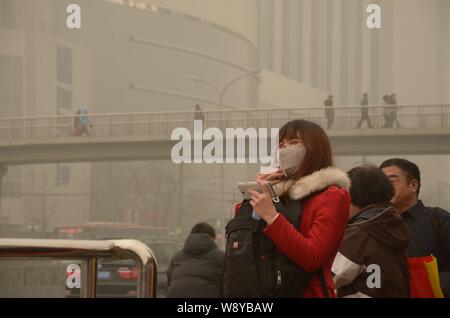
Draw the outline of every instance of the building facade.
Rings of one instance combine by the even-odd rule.
[[[449,102],[449,65],[448,61],[450,40],[449,34],[450,30],[448,22],[450,17],[449,2],[444,0],[395,0],[258,0],[259,20],[259,59],[261,67],[268,69],[335,95],[336,104],[355,105],[359,103],[363,92],[369,92],[371,104],[382,104],[382,95],[396,92],[399,103],[410,104],[436,104]],[[366,21],[370,14],[366,11],[369,4],[379,4],[381,11],[381,29],[368,29]]]
[[[81,7],[81,29],[70,29],[66,26],[68,0],[0,0],[0,117],[74,114],[82,107],[87,107],[91,113],[171,111],[191,111],[198,103],[204,109],[257,107],[257,79],[250,75],[256,68],[257,22],[256,2],[252,1],[218,1],[190,0],[174,1],[82,0],[75,2]],[[139,198],[143,188],[147,190],[158,185],[169,193],[171,185],[176,181],[155,181],[171,175],[175,169],[169,169],[165,174],[163,167],[171,163],[109,163],[57,164],[10,167],[2,182],[1,215],[6,222],[30,224],[47,231],[57,226],[81,223],[91,220],[110,221],[142,220],[147,223],[167,223],[159,215],[174,213],[174,208],[153,213],[151,208],[159,198],[156,194]],[[238,77],[243,77],[231,85],[221,101],[217,93]],[[214,169],[205,169],[205,183],[214,178]],[[157,178],[144,174],[145,169],[162,174]]]

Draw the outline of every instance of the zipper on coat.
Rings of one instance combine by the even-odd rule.
[[[281,275],[281,271],[279,269],[277,272],[277,286],[280,287],[281,287],[281,281],[282,283],[281,279],[282,279]]]

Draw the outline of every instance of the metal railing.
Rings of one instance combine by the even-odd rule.
[[[176,128],[183,127],[192,131],[194,119],[196,115],[196,111],[182,112],[167,112],[91,114],[88,116],[92,125],[88,130],[91,137],[118,137],[149,136],[159,139],[166,140],[170,139],[171,132]],[[290,120],[300,118],[314,121],[327,129],[328,120],[326,114],[331,114],[328,107],[319,107],[285,108],[259,109],[223,110],[206,110],[202,112],[204,119],[202,128],[216,127],[223,131],[227,128],[278,128]],[[392,109],[388,106],[378,105],[367,107],[370,120],[374,129],[388,128],[401,129],[450,128],[450,105],[444,105],[399,105]],[[76,132],[74,126],[76,115],[67,115],[63,116],[47,116],[4,118],[0,118],[0,141],[11,141],[23,139],[46,138],[81,138]],[[333,116],[333,123],[330,130],[353,130],[358,129],[358,124],[362,117],[362,106],[333,106],[331,111]],[[387,120],[388,116],[394,116],[395,120],[388,124]],[[367,125],[360,129],[368,129]],[[391,110],[394,115],[388,115]]]
[[[138,265],[137,292],[138,298],[152,298],[156,297],[157,280],[157,264],[153,253],[147,245],[139,241],[133,240],[116,240],[94,241],[70,240],[24,239],[0,239],[0,262],[3,260],[34,260],[38,259],[67,260],[72,260],[76,259],[82,261],[81,272],[82,279],[81,288],[81,297],[90,298],[96,298],[97,273],[98,258],[110,260],[127,259],[133,259]]]

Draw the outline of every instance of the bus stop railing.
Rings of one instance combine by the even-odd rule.
[[[46,239],[0,239],[0,262],[2,259],[15,260],[32,260],[38,258],[45,258],[55,260],[69,260],[78,259],[82,261],[81,272],[81,297],[86,298],[96,298],[97,272],[98,258],[109,260],[132,259],[138,264],[137,291],[137,297],[142,298],[152,298],[156,297],[157,278],[157,264],[153,253],[147,245],[137,240],[101,240],[97,241],[91,240],[68,240]]]

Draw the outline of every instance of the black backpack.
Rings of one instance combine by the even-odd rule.
[[[294,263],[285,255],[278,251],[274,243],[262,233],[267,224],[262,220],[255,220],[252,216],[253,209],[249,201],[244,200],[235,218],[226,225],[226,235],[227,241],[223,279],[222,294],[224,298],[296,298],[300,297],[310,281],[314,273],[308,273]],[[301,219],[301,201],[284,198],[278,202],[274,202],[276,208],[297,229]],[[328,297],[328,291],[325,285],[322,270],[318,269],[324,295]]]

